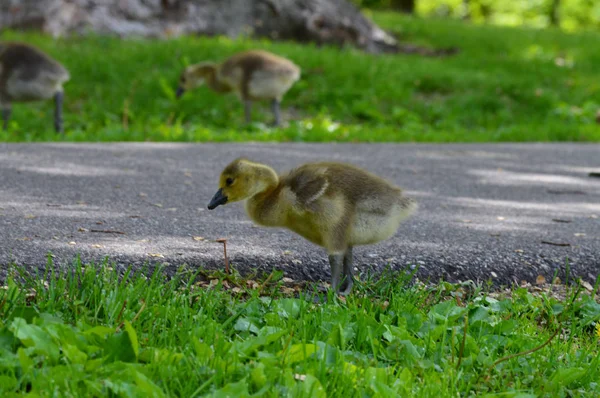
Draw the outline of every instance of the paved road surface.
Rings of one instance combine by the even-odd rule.
[[[402,226],[396,236],[388,241],[356,250],[356,265],[360,271],[380,271],[389,263],[396,267],[418,264],[420,278],[482,281],[491,279],[498,283],[533,281],[540,274],[549,278],[557,270],[563,281],[568,260],[570,272],[593,282],[600,269],[600,179],[588,177],[590,171],[600,171],[600,145],[484,145],[224,144],[0,144],[0,264],[16,263],[43,268],[50,251],[56,262],[68,267],[78,252],[84,261],[100,261],[107,256],[120,265],[167,262],[169,273],[184,263],[199,267],[222,267],[222,246],[213,239],[226,236],[231,260],[244,273],[254,268],[267,272],[277,267],[294,279],[330,279],[325,252],[285,230],[255,228],[246,217],[241,204],[231,204],[209,212],[205,207],[216,189],[218,175],[222,167],[239,155],[270,163],[280,171],[311,160],[326,159],[353,162],[396,182],[420,202],[420,212]],[[96,230],[124,232],[117,234],[92,231]],[[193,240],[193,236],[205,237],[204,241]]]

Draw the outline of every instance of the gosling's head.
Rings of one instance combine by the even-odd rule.
[[[211,62],[205,62],[189,66],[181,73],[179,80],[179,85],[176,94],[177,98],[181,97],[185,91],[188,91],[197,88],[203,84],[208,76],[215,73],[215,64]]]
[[[208,205],[208,209],[211,210],[219,206],[227,203],[241,201],[252,197],[264,191],[277,184],[278,178],[274,170],[268,166],[261,164],[242,158],[238,158],[225,167],[220,176],[219,183],[219,188]]]

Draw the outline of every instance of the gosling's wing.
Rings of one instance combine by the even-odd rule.
[[[292,172],[288,176],[287,186],[288,186],[295,199],[295,203],[300,210],[314,212],[320,208],[320,202],[327,192],[328,188],[331,186],[325,173],[326,169],[312,169],[302,168]]]

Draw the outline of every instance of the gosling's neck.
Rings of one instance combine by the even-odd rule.
[[[275,171],[270,167],[265,165],[259,164],[254,164],[255,169],[254,172],[255,178],[257,182],[253,194],[251,195],[251,199],[263,197],[269,194],[276,189],[279,184],[279,177]]]
[[[231,87],[219,79],[218,74],[218,68],[219,67],[215,66],[210,68],[209,72],[206,77],[206,83],[208,87],[214,91],[219,93],[223,93],[231,91]]]
[[[270,226],[281,225],[280,215],[279,214],[281,209],[277,206],[277,197],[276,193],[279,185],[279,178],[276,172],[268,166],[261,165],[257,170],[257,181],[261,181],[257,185],[253,193],[246,202],[245,207],[247,212],[251,219],[260,224]]]

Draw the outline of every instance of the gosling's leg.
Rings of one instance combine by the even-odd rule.
[[[11,115],[11,109],[10,105],[4,105],[2,109],[3,129],[6,130],[8,129],[8,123],[10,119]]]
[[[277,99],[273,99],[271,103],[271,107],[274,117],[273,127],[274,126],[279,126],[281,122],[280,111],[280,101]]]
[[[332,281],[331,286],[333,291],[337,293],[341,282],[343,267],[344,256],[344,252],[329,254],[329,260],[331,268]]]
[[[63,133],[63,113],[62,111],[64,99],[64,95],[63,91],[59,91],[54,95],[55,106],[54,119],[55,117],[54,123],[55,131],[58,133]]]
[[[345,253],[343,260],[343,277],[342,284],[340,288],[340,294],[344,295],[348,295],[352,289],[353,283],[353,256],[352,247],[349,247]]]
[[[251,124],[251,108],[252,104],[250,100],[244,100],[244,105],[245,119],[245,123],[249,124],[250,122]]]

